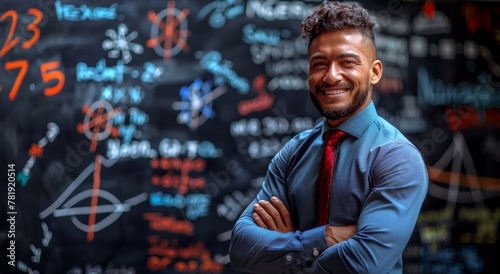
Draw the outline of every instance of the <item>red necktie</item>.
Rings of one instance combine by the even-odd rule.
[[[345,132],[338,130],[331,130],[325,133],[325,144],[323,153],[322,157],[322,161],[320,166],[318,180],[318,196],[317,204],[318,212],[318,226],[324,225],[328,223],[330,198],[330,192],[333,175],[334,160],[334,151],[335,145],[345,134]]]

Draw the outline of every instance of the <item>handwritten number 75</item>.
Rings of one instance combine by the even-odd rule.
[[[58,69],[60,65],[60,61],[49,61],[41,64],[40,69],[40,73],[43,83],[48,83],[54,80],[58,81],[55,85],[44,88],[44,96],[52,96],[57,94],[61,91],[63,87],[65,82],[65,78],[64,74],[60,71]],[[9,100],[12,101],[14,100],[23,81],[28,69],[28,60],[18,60],[16,61],[5,62],[5,69],[8,70],[19,69],[19,72],[16,77],[13,85],[9,94]]]

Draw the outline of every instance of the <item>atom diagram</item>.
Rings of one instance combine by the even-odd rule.
[[[77,128],[80,133],[84,133],[85,136],[91,140],[91,151],[95,152],[97,141],[101,141],[108,137],[111,133],[112,127],[112,120],[113,116],[120,112],[120,108],[114,109],[112,107],[107,101],[98,101],[89,106],[84,106],[82,111],[85,115],[83,123],[80,123]]]
[[[174,102],[173,109],[180,110],[177,120],[179,123],[188,125],[192,131],[194,130],[209,119],[213,119],[215,116],[215,112],[212,108],[213,102],[216,98],[224,94],[226,90],[224,86],[219,87],[211,91],[212,86],[210,82],[204,82],[198,79],[189,86],[185,86],[181,88],[180,93],[182,100],[181,102]]]
[[[180,10],[175,8],[175,1],[169,1],[167,9],[162,10],[159,14],[151,10],[148,14],[148,20],[152,22],[151,32],[150,34],[151,38],[147,42],[147,46],[154,49],[154,50],[159,56],[163,56],[164,60],[168,60],[177,54],[182,50],[186,51],[190,49],[187,44],[187,39],[190,33],[188,29],[187,15],[189,14],[189,10],[187,9]]]
[[[125,63],[129,63],[132,59],[131,51],[137,54],[143,54],[143,47],[140,45],[132,42],[138,35],[137,31],[133,31],[128,34],[129,28],[124,24],[120,24],[117,30],[111,29],[106,30],[105,34],[109,39],[103,40],[102,46],[104,50],[109,50],[108,57],[113,58],[118,58],[121,53],[122,58]]]

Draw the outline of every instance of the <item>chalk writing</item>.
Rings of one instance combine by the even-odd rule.
[[[451,235],[451,234],[449,230],[450,228],[445,224],[443,223],[439,223],[441,224],[433,225],[425,225],[420,227],[419,229],[420,235],[420,239],[423,244],[446,242],[450,239]]]
[[[165,270],[168,266],[173,265],[174,270],[182,272],[197,273],[218,273],[222,271],[223,266],[213,261],[210,256],[210,252],[205,248],[203,243],[199,242],[185,246],[179,246],[179,242],[177,238],[167,239],[163,239],[158,236],[151,236],[147,238],[150,245],[148,249],[148,254],[152,255],[148,258],[147,265],[149,270],[154,271]]]
[[[406,35],[410,33],[411,29],[409,19],[405,16],[398,16],[394,14],[388,10],[381,10],[375,13],[377,20],[382,30],[394,35]]]
[[[182,143],[176,139],[165,138],[160,141],[159,147],[159,151],[160,155],[166,158],[173,158],[178,157],[184,155],[190,158],[194,158],[198,157],[205,158],[218,158],[222,156],[222,150],[216,147],[212,142],[208,141],[201,141],[189,140]]]
[[[84,4],[80,6],[76,6],[71,4],[62,4],[60,0],[55,0],[55,9],[58,21],[80,21],[89,20],[93,21],[110,20],[115,20],[117,17],[117,9],[118,5],[117,3],[113,4],[109,7],[94,7],[88,6]]]
[[[59,93],[63,89],[65,82],[65,77],[64,73],[60,71],[60,61],[49,61],[41,64],[39,68],[43,84],[56,83],[52,86],[47,86],[43,88],[43,92],[44,96],[53,96]],[[14,78],[15,79],[11,89],[9,93],[9,100],[12,101],[16,98],[17,93],[23,82],[25,76],[28,71],[29,67],[28,61],[26,59],[11,61],[5,63],[4,67],[7,71],[16,69],[20,70]],[[35,85],[33,84],[29,86],[32,91],[36,90],[35,89]],[[1,85],[0,90],[1,92]]]
[[[238,218],[241,213],[255,197],[259,189],[254,188],[250,189],[244,193],[240,191],[235,191],[230,194],[232,195],[225,195],[223,198],[223,203],[217,205],[217,212],[218,216],[223,217],[230,221],[234,221]]]
[[[263,1],[257,0],[251,0],[247,2],[246,13],[246,17],[251,18],[258,17],[269,21],[284,20],[303,20],[308,14],[309,16],[310,11],[314,6],[314,4],[309,4],[299,1],[295,1],[291,2],[270,0]]]
[[[240,101],[238,105],[238,112],[242,115],[246,115],[252,112],[254,112],[269,109],[274,102],[275,96],[267,93],[265,85],[266,81],[265,75],[258,75],[254,80],[252,86],[252,90],[258,94],[256,98],[249,100]]]
[[[276,134],[293,134],[301,132],[314,126],[314,121],[309,117],[295,117],[290,121],[284,117],[273,117],[267,116],[260,120],[256,118],[244,119],[232,122],[230,130],[233,137],[242,136],[272,136]]]
[[[376,37],[377,52],[377,56],[384,62],[384,65],[389,64],[396,65],[402,68],[408,68],[409,59],[407,39],[392,36],[384,35],[379,33]]]
[[[458,107],[450,106],[446,108],[445,115],[445,120],[448,127],[451,131],[462,130],[472,128],[500,128],[500,110],[497,108],[487,109],[483,109],[479,111],[469,107],[462,106]]]
[[[400,112],[394,115],[392,115],[385,110],[385,109],[380,107],[378,110],[379,115],[383,117],[388,121],[399,129],[403,132],[408,133],[413,133],[420,132],[424,131],[427,127],[427,122],[423,116],[421,111],[418,107],[417,102],[417,97],[407,95],[402,97],[402,103]]]
[[[105,100],[114,104],[122,103],[125,104],[131,104],[136,105],[140,104],[145,96],[145,93],[140,86],[129,86],[119,87],[111,85],[108,85],[101,87],[99,100]]]
[[[284,59],[273,61],[266,60],[265,65],[266,75],[273,76],[290,74],[294,74],[299,75],[308,73],[309,64],[309,60],[306,58],[296,58],[291,60],[289,59]]]
[[[150,229],[154,231],[163,231],[172,233],[177,234],[182,234],[190,236],[194,236],[194,230],[193,223],[189,221],[183,220],[178,220],[173,216],[165,216],[161,213],[144,213],[143,218],[148,221]]]
[[[252,61],[256,64],[261,64],[269,60],[291,59],[294,57],[302,57],[301,55],[307,54],[307,44],[302,37],[299,37],[291,39],[282,39],[275,45],[261,44],[257,43],[253,43],[250,47],[250,53],[252,57]],[[302,60],[302,65],[305,65]],[[307,66],[308,68],[308,61]]]
[[[96,67],[89,67],[86,63],[81,62],[76,65],[76,78],[78,82],[86,81],[103,82],[114,82],[119,84],[123,82],[125,72],[128,71],[129,68],[124,65],[121,59],[117,60],[117,66],[107,67],[106,61],[105,59],[101,59],[97,62]]]
[[[156,191],[151,193],[149,199],[151,205],[156,206],[173,207],[186,210],[186,217],[191,220],[194,220],[208,215],[208,211],[211,201],[210,196],[205,194],[191,194],[183,195],[179,194],[173,195],[164,193],[160,191]]]
[[[458,220],[462,220],[474,223],[475,231],[460,233],[460,241],[463,243],[486,244],[495,244],[498,240],[498,225],[500,222],[500,208],[491,209],[487,208],[471,208],[461,207],[458,211]]]
[[[44,17],[42,12],[35,8],[29,8],[26,13],[30,15],[36,17],[26,25],[23,32],[24,36],[25,35],[30,32],[31,36],[26,41],[26,37],[15,36],[15,33],[17,26],[19,16],[17,11],[13,10],[8,10],[0,14],[0,22],[8,21],[8,18],[10,18],[10,25],[6,39],[3,45],[0,49],[0,57],[5,56],[10,50],[16,46],[22,41],[21,48],[26,49],[30,48],[39,40],[41,32],[39,24]],[[20,21],[24,23],[24,20]]]
[[[233,67],[233,63],[227,60],[223,60],[220,52],[216,51],[211,51],[205,54],[204,54],[199,63],[201,67],[205,69],[214,74],[214,82],[218,87],[226,83],[227,83],[238,91],[239,93],[244,94],[248,93],[250,86],[247,79],[238,75],[232,68]]]
[[[280,42],[281,38],[281,30],[277,29],[259,29],[253,24],[248,24],[243,27],[242,32],[243,30],[243,36],[242,40],[248,44],[259,43],[269,45],[276,45]]]
[[[137,273],[134,267],[130,267],[125,265],[122,265],[118,267],[112,264],[106,265],[108,266],[95,265],[88,263],[87,263],[84,268],[82,268],[78,266],[74,266],[65,273],[68,274],[122,274],[133,274]]]
[[[477,78],[478,82],[473,83],[461,82],[455,85],[451,83],[446,83],[440,79],[432,79],[426,68],[420,67],[418,70],[418,83],[417,87],[419,103],[422,107],[429,106],[466,105],[477,109],[482,108],[490,108],[500,106],[500,91],[498,88],[494,88],[489,82],[491,78],[484,72],[479,74]]]
[[[456,248],[448,247],[444,247],[437,249],[432,248],[424,244],[421,251],[421,269],[422,273],[429,273],[436,274],[447,273],[451,274],[470,273],[480,273],[484,267],[484,261],[479,257],[476,248],[468,245],[464,246],[460,246]]]
[[[240,15],[244,13],[244,4],[242,0],[224,0],[222,1],[213,1],[209,3],[200,10],[197,16],[196,15],[197,20],[203,20],[211,11],[212,13],[209,18],[209,25],[215,28],[220,28],[225,25],[227,21],[235,18]]]
[[[114,115],[111,120],[113,126],[111,134],[114,137],[122,137],[125,144],[131,143],[133,137],[137,138],[141,136],[141,132],[137,128],[143,125],[149,120],[149,116],[144,112],[137,108],[131,108],[127,110],[128,115],[122,111]]]
[[[172,187],[178,190],[179,193],[184,194],[188,193],[188,189],[204,189],[206,182],[206,178],[194,178],[189,176],[189,172],[193,171],[200,172],[204,171],[206,167],[205,160],[201,158],[195,159],[182,159],[176,158],[172,159],[168,158],[163,158],[159,159],[151,159],[150,164],[153,169],[160,168],[167,171],[165,175],[154,175],[150,178],[153,185],[160,186],[167,188]],[[180,174],[173,173],[175,171]]]
[[[435,11],[432,16],[425,15],[424,12],[420,13],[413,19],[412,26],[413,32],[420,34],[443,34],[451,32],[451,22],[448,16],[441,11]]]
[[[442,209],[431,209],[423,211],[419,214],[417,221],[418,224],[422,223],[433,222],[438,222],[443,221],[441,222],[451,221],[453,217],[453,209],[451,208],[444,208]]]
[[[116,159],[129,157],[134,159],[143,157],[146,158],[152,158],[157,157],[158,153],[157,151],[151,148],[151,143],[147,140],[136,141],[136,140],[132,141],[129,143],[122,143],[120,139],[108,139],[107,142],[107,154],[106,154],[109,159]]]

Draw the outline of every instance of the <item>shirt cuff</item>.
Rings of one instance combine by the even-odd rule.
[[[326,225],[324,225],[302,232],[301,242],[302,240],[303,251],[298,254],[297,253],[293,254],[291,253],[286,256],[287,262],[294,259],[296,260],[295,264],[300,265],[306,264],[307,265],[311,264],[322,252],[328,248],[327,242],[325,237],[325,233]]]

